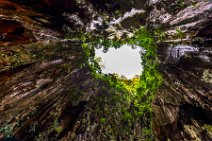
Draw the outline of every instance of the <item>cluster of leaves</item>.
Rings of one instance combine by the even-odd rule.
[[[85,52],[88,62],[87,62],[93,72],[95,77],[102,80],[108,84],[110,88],[114,88],[116,92],[112,91],[107,93],[113,93],[112,98],[116,100],[116,104],[112,107],[119,107],[112,110],[114,108],[110,108],[109,111],[114,112],[121,108],[121,112],[119,114],[122,118],[123,123],[133,125],[139,120],[142,122],[143,133],[145,134],[146,138],[151,138],[151,115],[152,109],[151,104],[157,90],[161,84],[163,80],[161,75],[158,71],[157,58],[157,49],[154,43],[154,39],[149,31],[146,28],[142,27],[136,32],[135,32],[134,36],[130,38],[120,39],[115,39],[111,40],[106,38],[96,37],[89,35],[82,34],[78,37],[74,39],[82,40],[82,46]],[[129,80],[121,78],[119,76],[112,74],[102,74],[101,69],[98,63],[95,59],[95,48],[99,48],[103,46],[106,53],[109,48],[120,48],[124,44],[128,44],[132,46],[139,46],[145,49],[145,53],[141,55],[142,63],[144,69],[142,75]],[[102,117],[100,119],[100,123],[104,124],[108,121],[103,113]],[[111,107],[114,103],[112,101]],[[131,126],[124,126],[129,128]],[[75,38],[71,38],[72,40]]]
[[[160,40],[160,42],[164,40],[166,40],[168,35],[163,31],[162,27],[158,28],[154,31],[154,37],[156,37],[159,42]]]
[[[182,44],[183,42],[183,38],[187,37],[186,36],[185,31],[184,33],[181,29],[177,29],[176,32],[176,37],[179,38],[180,38],[181,42]]]

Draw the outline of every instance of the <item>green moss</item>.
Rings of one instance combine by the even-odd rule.
[[[206,129],[210,132],[212,133],[212,125],[209,125],[205,124],[204,127]]]
[[[0,50],[0,62],[4,62],[6,64],[2,66],[0,64],[0,72],[3,71],[8,71],[15,68],[19,66],[24,62],[22,58],[24,57],[21,57],[25,55],[24,54],[20,54],[18,51],[14,51]]]
[[[58,127],[56,127],[55,130],[58,135],[62,132],[63,128],[60,126]]]
[[[101,124],[105,124],[106,122],[106,118],[102,117],[101,116],[100,121]]]

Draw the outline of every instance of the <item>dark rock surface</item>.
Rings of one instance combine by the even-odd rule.
[[[159,44],[159,57],[161,61],[161,71],[164,76],[164,85],[159,90],[155,100],[153,103],[153,129],[156,140],[167,140],[169,139],[174,141],[187,140],[189,141],[194,140],[208,141],[212,139],[211,131],[212,107],[211,109],[212,97],[212,87],[210,79],[212,62],[211,45],[211,31],[212,3],[209,1],[177,1],[172,1],[174,2],[166,1],[159,1],[152,5],[154,8],[149,19],[150,25],[155,28],[159,27],[163,29],[164,35],[163,41]],[[175,29],[179,29],[185,35],[180,36],[178,31]]]

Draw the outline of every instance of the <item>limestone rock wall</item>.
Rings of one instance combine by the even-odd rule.
[[[164,83],[158,92],[155,100],[153,103],[153,129],[156,140],[167,140],[169,139],[174,141],[185,140],[195,140],[208,141],[212,139],[211,132],[211,121],[212,117],[211,100],[212,89],[210,79],[210,74],[212,62],[211,59],[211,33],[212,1],[189,1],[183,1],[179,0],[175,1],[165,1],[158,1],[152,3],[153,9],[150,13],[149,22],[150,22],[149,27],[156,29],[162,29],[157,38],[161,39],[158,45],[158,50],[161,66],[161,71],[164,76]],[[206,76],[206,72],[210,72]],[[205,76],[208,79],[204,79]]]

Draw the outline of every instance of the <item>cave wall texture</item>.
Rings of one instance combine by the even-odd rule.
[[[63,38],[76,32],[83,31],[89,31],[99,34],[104,34],[107,36],[117,36],[121,37],[131,31],[131,27],[137,28],[142,25],[153,31],[158,30],[156,40],[158,47],[158,56],[160,64],[160,71],[164,78],[164,82],[157,92],[156,97],[152,104],[153,108],[153,140],[160,141],[172,140],[173,141],[212,141],[212,135],[212,48],[212,0],[134,0],[130,1],[126,0],[33,0],[0,0],[0,7],[0,124],[0,140],[66,140],[132,140],[127,135],[122,138],[113,138],[112,131],[107,131],[111,137],[100,138],[100,134],[104,134],[105,130],[111,130],[111,128],[105,129],[99,128],[95,115],[90,110],[86,109],[86,105],[98,105],[98,100],[103,90],[107,92],[107,88],[105,83],[93,77],[90,70],[85,63],[86,59],[80,42],[67,40]],[[110,29],[110,22],[115,17],[120,17],[133,8],[143,11],[133,16],[124,19],[118,24],[112,25],[116,31]],[[133,132],[139,137],[133,140],[146,140],[139,134],[140,130],[138,126]],[[93,22],[102,18],[102,24],[97,24],[95,29],[91,28]],[[92,121],[92,124],[85,126],[83,124],[83,120]]]

